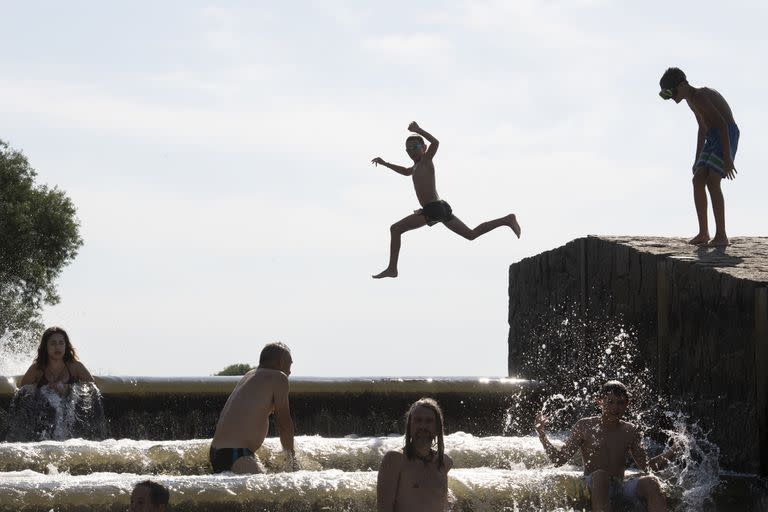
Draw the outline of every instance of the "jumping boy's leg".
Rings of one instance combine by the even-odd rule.
[[[711,171],[708,176],[706,184],[711,199],[714,215],[716,227],[716,232],[714,237],[709,243],[710,246],[726,246],[730,244],[725,229],[724,198],[721,188],[722,177],[717,172]]]
[[[518,238],[520,237],[521,229],[514,214],[509,214],[507,216],[482,223],[473,229],[471,229],[467,226],[458,218],[454,216],[451,220],[443,222],[452,231],[469,240],[473,240],[478,237],[498,227],[507,226],[511,228]]]
[[[391,235],[390,254],[389,266],[381,273],[371,276],[376,279],[387,277],[397,277],[398,273],[397,268],[399,253],[401,245],[401,235],[408,231],[422,227],[427,224],[425,216],[420,213],[414,213],[393,224],[390,228]]]
[[[707,213],[706,183],[708,178],[709,170],[705,165],[697,168],[692,181],[693,185],[694,200],[699,226],[699,233],[687,243],[697,245],[706,244],[709,240]]]

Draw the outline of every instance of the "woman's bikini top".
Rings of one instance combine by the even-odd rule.
[[[69,379],[63,383],[71,385],[76,383],[79,381],[77,377],[73,375],[68,366],[65,362],[65,369],[69,375]],[[41,387],[45,385],[50,384],[45,374],[45,369],[41,378],[38,383],[38,387]]]

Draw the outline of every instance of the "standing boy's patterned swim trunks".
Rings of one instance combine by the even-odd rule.
[[[704,147],[696,162],[694,169],[694,173],[701,166],[706,166],[716,171],[724,178],[726,177],[725,171],[723,170],[724,156],[720,132],[718,128],[712,128],[706,133]],[[740,133],[738,126],[734,123],[730,123],[727,128],[730,145],[731,160],[735,159]]]

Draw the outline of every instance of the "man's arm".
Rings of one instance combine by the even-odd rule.
[[[570,435],[563,446],[559,449],[552,444],[548,439],[545,432],[546,423],[546,419],[540,412],[536,418],[535,425],[536,431],[548,457],[557,467],[567,463],[573,456],[583,442],[583,437],[581,431],[581,426],[579,422],[574,426]]]
[[[408,130],[413,132],[425,138],[430,144],[427,150],[425,157],[431,159],[434,157],[439,146],[439,141],[433,136],[426,131],[419,127],[419,125],[414,121],[409,124]]]
[[[413,169],[404,167],[389,163],[385,161],[380,157],[375,157],[371,162],[375,165],[382,165],[398,173],[403,175],[408,176],[412,175]]]
[[[275,422],[279,432],[281,444],[283,448],[290,456],[294,456],[294,427],[289,408],[288,393],[288,378],[284,374],[280,374],[275,385],[273,393]]]
[[[377,479],[377,512],[394,512],[395,502],[399,480],[400,472],[403,460],[403,456],[400,452],[390,451],[384,456],[379,469]]]

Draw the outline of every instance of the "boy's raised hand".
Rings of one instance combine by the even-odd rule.
[[[547,423],[546,418],[540,410],[536,416],[534,425],[535,429],[539,434],[543,433],[546,427]]]
[[[408,126],[408,130],[412,132],[417,132],[420,128],[416,121],[412,121]]]
[[[385,162],[381,157],[377,157],[373,159],[370,162],[377,166],[380,164],[385,164]]]

